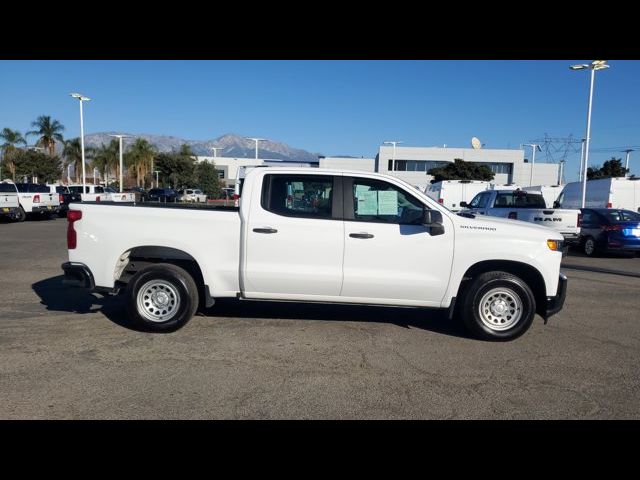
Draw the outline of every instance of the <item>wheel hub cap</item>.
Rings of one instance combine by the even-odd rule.
[[[151,280],[143,285],[138,291],[137,300],[137,309],[139,314],[148,320],[155,322],[165,322],[171,320],[177,313],[181,304],[180,295],[176,286],[170,282],[163,280]]]
[[[480,318],[483,324],[492,330],[501,331],[511,328],[521,319],[523,311],[523,305],[520,296],[511,289],[503,287],[499,287],[491,290],[484,294],[479,304],[479,312]]]

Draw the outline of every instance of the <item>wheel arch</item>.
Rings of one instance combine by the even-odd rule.
[[[192,255],[185,251],[177,248],[153,245],[144,245],[130,248],[120,255],[116,264],[114,275],[115,284],[120,287],[126,285],[131,278],[139,271],[151,265],[159,263],[169,263],[180,267],[187,271],[192,277],[198,288],[200,296],[203,300],[206,307],[212,306],[214,302],[210,295],[210,291],[209,286],[205,284],[203,272],[198,262]]]
[[[462,281],[458,290],[458,297],[462,297],[465,289],[472,279],[483,273],[494,271],[503,271],[514,275],[522,279],[529,287],[533,292],[536,303],[536,313],[542,315],[546,304],[546,286],[543,275],[534,267],[526,263],[510,260],[487,260],[478,262],[469,267],[463,276]]]

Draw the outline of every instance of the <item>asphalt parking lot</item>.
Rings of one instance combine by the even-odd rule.
[[[62,287],[60,264],[66,260],[65,219],[0,224],[0,419],[175,419],[179,418],[252,419],[292,418],[342,419],[638,419],[640,413],[640,258],[587,258],[574,254],[565,259],[569,284],[565,308],[546,325],[538,316],[530,332],[510,343],[488,343],[472,339],[438,312],[412,309],[309,305],[289,303],[222,301],[177,332],[163,335],[130,330],[123,314],[121,297],[102,297]],[[628,273],[623,275],[577,269],[592,266]]]

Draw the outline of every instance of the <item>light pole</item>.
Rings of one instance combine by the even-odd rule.
[[[581,141],[581,150],[579,176],[579,180],[582,181],[583,171],[584,150],[584,145],[586,140],[584,137]]]
[[[635,150],[631,149],[627,149],[622,152],[625,153],[626,153],[625,172],[625,177],[629,176],[628,175],[629,162],[630,156],[630,152],[632,152]]]
[[[72,93],[69,95],[79,100],[80,112],[80,136],[81,146],[82,168],[83,190],[83,194],[86,194],[86,183],[85,160],[84,138],[83,115],[83,101],[90,101],[91,99],[79,93]]]
[[[108,136],[114,137],[119,139],[119,163],[120,167],[119,178],[119,192],[122,193],[123,191],[123,138],[131,138],[127,135],[117,134],[111,134]]]
[[[595,71],[598,70],[609,68],[605,60],[595,60],[590,64],[573,65],[569,68],[572,70],[580,70],[587,69],[591,70],[589,98],[585,142],[585,152],[584,159],[582,185],[582,200],[581,204],[583,209],[585,206],[587,173],[589,150],[590,137],[591,117],[594,83],[595,75]]]
[[[159,188],[159,179],[158,175],[160,171],[156,170],[154,171],[156,175],[156,188]]]
[[[382,143],[386,144],[390,144],[393,145],[392,162],[391,167],[391,171],[394,171],[395,166],[396,150],[396,145],[404,142],[400,141],[385,141]]]
[[[217,151],[222,149],[222,147],[209,147],[213,150],[214,154],[214,158],[217,158]]]
[[[529,186],[532,186],[533,172],[533,171],[535,164],[535,157],[536,151],[541,151],[541,149],[540,145],[536,144],[524,144],[524,146],[528,146],[532,147],[532,161],[530,171],[530,179]]]
[[[258,145],[259,141],[263,141],[267,139],[259,138],[245,137],[246,139],[253,140],[255,143],[255,159],[258,160]]]

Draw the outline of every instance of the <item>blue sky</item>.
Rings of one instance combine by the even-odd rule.
[[[85,108],[85,132],[118,131],[172,135],[197,140],[211,139],[226,133],[265,137],[326,155],[374,156],[384,140],[402,140],[406,145],[421,146],[441,145],[467,147],[472,136],[478,136],[488,148],[514,148],[546,134],[555,137],[584,137],[589,83],[589,71],[573,72],[567,66],[591,60],[546,61],[0,61],[0,128],[8,127],[26,132],[37,115],[48,114],[65,124],[67,138],[79,135],[78,104],[67,95],[76,90],[92,98]],[[597,164],[622,153],[598,151],[606,148],[640,145],[640,61],[610,61],[611,68],[597,73],[592,121],[592,149],[590,164]],[[579,153],[568,157],[567,180],[577,178]],[[640,175],[640,151],[631,154],[631,171]],[[544,160],[544,155],[538,154],[536,161]]]

